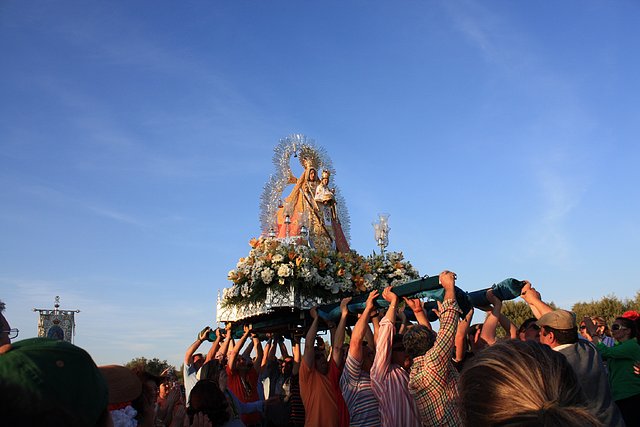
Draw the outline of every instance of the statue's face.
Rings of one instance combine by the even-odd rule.
[[[329,182],[329,178],[325,178],[327,177],[321,179],[323,180],[321,181],[324,186],[328,186]]]
[[[311,181],[315,181],[316,179],[316,173],[315,169],[311,168],[309,174],[309,180]]]

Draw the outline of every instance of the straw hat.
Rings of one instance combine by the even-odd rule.
[[[124,403],[133,401],[142,393],[142,384],[135,374],[129,369],[125,367],[117,365],[106,365],[98,367],[106,381],[108,388],[108,397],[109,405]]]

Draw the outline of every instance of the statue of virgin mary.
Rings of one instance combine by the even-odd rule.
[[[282,239],[293,238],[297,241],[307,243],[317,249],[330,250],[348,251],[348,245],[345,237],[341,236],[340,241],[346,243],[336,246],[336,236],[332,223],[325,221],[325,216],[322,204],[316,200],[316,190],[320,182],[318,169],[332,170],[330,159],[321,149],[315,147],[313,142],[302,135],[296,134],[282,140],[275,150],[274,160],[278,173],[272,176],[270,181],[265,187],[265,192],[262,198],[262,214],[263,230]],[[304,169],[303,173],[297,178],[292,174],[289,162],[292,156],[297,157]],[[286,186],[291,184],[295,184],[283,202],[281,198]],[[344,221],[348,221],[348,216],[342,214]]]

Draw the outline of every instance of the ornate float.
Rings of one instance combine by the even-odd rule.
[[[217,301],[217,318],[218,322],[254,320],[265,315],[272,316],[281,309],[291,311],[308,309],[315,305],[335,303],[345,296],[352,296],[417,279],[419,274],[401,253],[389,252],[362,256],[349,247],[349,217],[346,204],[335,181],[336,172],[328,155],[310,139],[299,133],[282,139],[274,151],[273,161],[276,170],[265,185],[260,207],[261,235],[249,241],[250,250],[228,274],[231,286],[223,290]],[[304,170],[298,178],[293,175],[290,164],[297,159]],[[285,198],[283,194],[292,183],[292,188]]]

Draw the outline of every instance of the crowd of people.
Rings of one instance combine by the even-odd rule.
[[[372,290],[353,328],[348,327],[350,297],[341,300],[338,324],[327,324],[313,307],[310,311],[311,323],[303,334],[290,333],[286,338],[273,332],[261,337],[245,325],[242,336],[234,341],[231,322],[221,329],[204,328],[185,353],[182,382],[169,370],[159,376],[118,365],[97,366],[85,351],[69,343],[39,337],[10,343],[8,322],[0,312],[1,331],[0,340],[0,408],[4,425],[65,426],[249,426],[285,427],[314,426],[640,426],[640,344],[638,340],[639,313],[623,312],[609,326],[603,317],[576,318],[570,311],[555,310],[543,301],[539,292],[526,281],[521,296],[531,309],[532,317],[517,327],[502,312],[502,301],[487,290],[486,318],[482,324],[470,325],[474,312],[463,313],[455,299],[455,273],[445,270],[439,277],[445,295],[435,311],[440,322],[437,334],[432,328],[421,299],[401,299],[388,287],[380,295],[389,304],[385,311],[375,305],[380,293]],[[318,335],[319,329],[331,329],[329,343]],[[197,351],[207,341],[212,343],[206,355]],[[498,324],[505,329],[507,337],[497,338]],[[404,306],[412,311],[416,322],[408,321]]]

